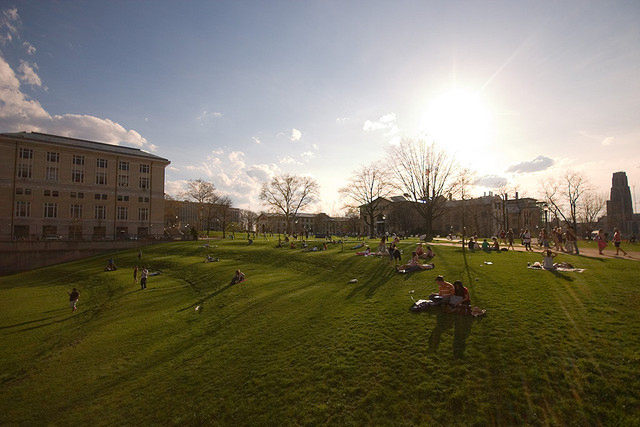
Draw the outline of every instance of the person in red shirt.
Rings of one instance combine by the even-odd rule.
[[[458,280],[453,283],[454,289],[454,295],[450,299],[449,303],[452,307],[453,312],[464,314],[469,310],[470,306],[470,297],[469,292],[467,288],[463,286],[462,282]]]
[[[448,304],[450,300],[451,296],[455,294],[454,286],[450,283],[444,280],[443,276],[437,276],[435,280],[438,285],[439,289],[437,295],[441,297],[443,302]]]

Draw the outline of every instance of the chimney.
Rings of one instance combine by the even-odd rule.
[[[515,195],[515,199],[518,200],[519,196],[519,194],[516,190]]]
[[[493,196],[493,192],[491,191],[489,191],[489,195],[490,197]]]

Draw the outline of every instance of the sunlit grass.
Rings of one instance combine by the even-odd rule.
[[[215,241],[216,249],[202,248],[203,242],[176,242],[143,249],[143,263],[163,273],[150,279],[147,291],[139,291],[131,276],[137,250],[113,255],[120,269],[111,273],[102,272],[109,255],[0,278],[0,423],[47,424],[219,423],[230,424],[421,424],[635,424],[640,423],[640,300],[639,265],[636,261],[558,256],[587,270],[581,274],[527,270],[526,263],[539,259],[536,253],[468,253],[466,263],[459,248],[436,246],[435,270],[398,276],[387,259],[355,257],[348,244],[331,246],[327,252],[304,253],[300,250],[279,249],[259,238],[251,247],[236,233],[236,240]],[[489,310],[481,320],[437,313],[410,314],[411,297],[424,297],[435,290],[434,277],[440,273],[450,280],[461,279],[470,289],[473,304]],[[66,291],[75,286],[82,292],[77,314],[69,313]],[[245,284],[227,286],[236,267],[248,274]],[[216,263],[203,263],[207,251],[222,259]],[[414,243],[404,241],[405,258]]]

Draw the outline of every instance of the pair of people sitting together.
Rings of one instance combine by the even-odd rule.
[[[445,311],[454,313],[465,314],[470,313],[471,308],[470,301],[470,297],[468,289],[464,287],[461,281],[456,281],[452,284],[444,280],[443,276],[437,276],[435,281],[438,286],[438,294],[433,294],[428,298],[439,300],[442,304]]]
[[[419,243],[417,246],[415,253],[417,254],[418,258],[422,259],[431,260],[434,256],[435,258],[435,254],[430,246],[427,246],[427,250],[425,251],[423,246],[425,245],[423,243]]]

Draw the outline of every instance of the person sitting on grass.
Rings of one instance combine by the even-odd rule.
[[[493,242],[491,250],[500,252],[500,247],[498,239],[494,237],[493,240]]]
[[[412,252],[412,257],[410,261],[406,264],[399,267],[396,264],[396,270],[400,272],[408,272],[428,270],[435,268],[434,264],[422,264],[419,257],[416,252]]]
[[[69,298],[69,302],[73,313],[77,310],[77,303],[79,299],[79,293],[76,288],[73,288],[71,292],[68,292]]]
[[[295,241],[293,240],[291,240],[290,244],[290,248],[293,249],[297,248],[296,247]]]
[[[447,304],[450,302],[451,296],[455,295],[455,290],[454,286],[450,283],[444,280],[443,276],[437,276],[435,281],[438,286],[438,294],[433,294],[428,298],[432,299],[436,295],[440,298],[442,302]]]
[[[234,285],[242,282],[245,281],[245,275],[240,270],[236,270],[235,274],[232,279],[230,283],[230,285]]]
[[[117,268],[112,257],[108,261],[108,263],[104,270],[107,271],[113,271],[117,270]]]
[[[473,237],[470,237],[468,241],[468,249],[472,251],[476,250],[475,249],[475,245],[476,243]]]
[[[488,252],[490,249],[489,243],[488,243],[487,239],[484,239],[482,243],[482,250]]]
[[[450,297],[449,304],[451,308],[451,312],[462,314],[467,314],[470,310],[470,297],[469,293],[468,288],[464,287],[461,281],[458,280],[453,283],[454,289],[454,294]]]
[[[208,254],[206,258],[205,262],[218,262],[219,260],[219,258],[216,258],[209,254]]]
[[[556,254],[554,254],[550,249],[546,249],[548,250],[543,251],[543,263],[542,267],[545,269],[550,270],[555,270],[556,268],[553,261]]]

